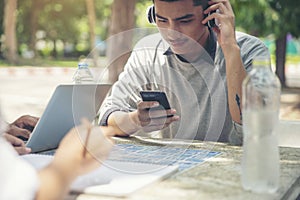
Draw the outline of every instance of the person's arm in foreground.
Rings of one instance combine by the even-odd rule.
[[[214,30],[217,34],[217,39],[220,46],[224,54],[226,66],[226,70],[228,93],[228,97],[229,109],[233,120],[241,125],[241,113],[242,91],[242,82],[246,76],[246,72],[241,58],[240,49],[237,43],[235,35],[235,17],[231,6],[229,0],[212,0],[208,2],[211,6],[203,12],[206,14],[214,10],[219,9],[219,12],[211,15],[204,19],[202,23],[205,24],[209,20],[213,19],[213,18],[217,19],[219,27],[214,28]]]
[[[70,184],[74,181],[77,176],[82,175],[100,166],[101,162],[103,162],[112,148],[112,142],[110,138],[111,130],[109,127],[93,127],[89,124],[85,123],[85,124],[72,129],[64,138],[60,144],[53,161],[45,168],[39,171],[38,175],[40,179],[40,187],[37,193],[36,199],[48,200],[52,200],[62,199],[68,191]],[[86,136],[89,128],[91,128],[91,130],[87,144],[87,150],[84,156]]]

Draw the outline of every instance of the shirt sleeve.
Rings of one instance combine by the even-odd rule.
[[[239,124],[233,121],[233,127],[231,132],[229,136],[229,143],[233,145],[242,145],[243,141],[243,130],[242,125]]]
[[[143,89],[142,85],[146,82],[145,73],[143,67],[145,65],[139,62],[138,55],[133,51],[123,71],[120,75],[118,81],[112,86],[112,90],[110,95],[106,98],[102,105],[100,109],[99,118],[100,125],[107,125],[108,118],[113,112],[118,111],[131,112],[135,110],[137,106],[137,102],[141,100],[139,93],[139,91]]]
[[[266,46],[260,39],[250,35],[244,33],[238,32],[236,32],[237,36],[237,40],[241,50],[241,55],[243,62],[245,68],[247,72],[251,72],[250,71],[252,68],[252,63],[253,59],[258,58],[256,57],[261,57],[265,58],[270,59],[270,53],[267,47]]]
[[[34,199],[39,186],[39,182],[38,177],[36,171],[32,166],[21,159],[14,150],[10,144],[8,144],[0,135],[0,160],[1,164],[0,177],[1,181],[0,182],[0,199],[19,199],[30,200]]]
[[[153,64],[154,53],[153,48],[148,46],[149,44],[149,39],[147,39],[146,42],[141,41],[136,45],[129,58],[124,68],[124,71],[120,74],[117,82],[112,86],[112,90],[110,95],[106,98],[100,109],[99,116],[99,124],[105,126],[107,125],[107,122],[110,115],[111,114],[116,111],[131,112],[137,109],[137,104],[141,99],[139,92],[142,90],[149,90],[151,87],[152,77],[154,77]]]

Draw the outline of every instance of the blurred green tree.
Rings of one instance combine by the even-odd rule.
[[[286,60],[287,40],[287,34],[290,33],[294,36],[298,38],[300,35],[300,10],[296,8],[300,8],[300,1],[286,0],[269,0],[270,7],[277,13],[278,17],[274,19],[273,29],[276,36],[276,72],[281,82],[284,87],[286,86],[285,81],[285,64]]]
[[[89,25],[89,31],[90,43],[90,47],[92,55],[93,60],[95,64],[97,64],[97,60],[99,53],[97,48],[94,48],[95,45],[96,47],[96,32],[95,34],[96,18],[95,7],[94,0],[85,0],[87,13]]]
[[[109,27],[109,36],[113,36],[113,40],[108,40],[108,45],[107,54],[109,65],[113,67],[109,67],[109,79],[112,83],[116,81],[119,74],[123,71],[123,67],[130,55],[130,50],[132,46],[132,41],[133,37],[131,33],[126,31],[135,28],[135,16],[134,12],[135,8],[136,0],[127,0],[125,5],[123,0],[114,0],[112,7],[111,23]]]
[[[16,25],[17,5],[17,0],[5,0],[4,3],[3,23],[4,31],[4,39],[5,37],[4,44],[4,48],[5,46],[4,52],[4,56],[9,62],[14,64],[18,62],[17,46],[16,31]]]
[[[72,46],[78,52],[89,52],[96,44],[96,36],[100,36],[102,38],[106,38],[108,24],[107,22],[110,15],[110,5],[113,0],[66,0],[62,1],[56,0],[21,0],[18,9],[18,17],[17,32],[19,44],[20,47],[24,46],[26,50],[34,51],[37,56],[36,47],[39,41],[43,41],[45,46],[50,45],[49,51],[44,51],[45,54],[50,52],[53,57],[58,57],[58,46],[65,46],[63,47]],[[73,56],[77,56],[80,54],[76,54]]]
[[[4,13],[4,1],[0,1],[0,60],[3,56],[2,47],[2,42],[1,35],[4,34],[4,30],[2,25],[3,23],[3,19],[4,15],[1,13]]]
[[[38,42],[42,40],[49,43],[53,44],[52,56],[57,57],[57,41],[61,41],[65,43],[70,41],[72,43],[76,41],[78,37],[79,33],[76,20],[81,17],[84,13],[84,4],[83,0],[79,1],[73,0],[57,1],[59,0],[46,0],[42,1],[38,0],[23,0],[19,2],[18,13],[17,35],[18,37],[19,46],[26,46],[25,50],[34,51],[36,55],[36,46]]]
[[[231,1],[236,17],[236,25],[252,35],[263,37],[273,34],[275,38],[276,48],[275,47],[276,66],[276,73],[280,80],[283,87],[285,87],[285,76],[286,46],[286,37],[289,32],[295,37],[299,37],[300,29],[300,21],[298,20],[300,17],[300,10],[295,8],[300,7],[300,1],[286,0],[242,0],[244,1],[236,0]]]

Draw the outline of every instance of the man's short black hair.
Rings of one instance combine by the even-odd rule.
[[[194,6],[202,6],[204,10],[205,9],[208,7],[208,0],[193,0]],[[158,1],[172,2],[181,1],[179,0],[160,0]],[[153,0],[153,4],[154,2],[156,0]]]

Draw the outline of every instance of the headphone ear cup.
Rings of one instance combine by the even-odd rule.
[[[154,5],[152,5],[148,7],[147,10],[147,18],[149,23],[154,24],[156,23],[155,16],[155,9]]]

